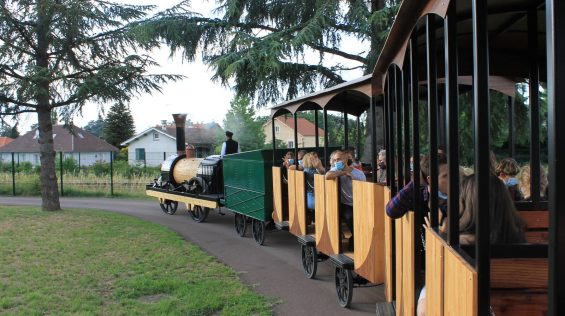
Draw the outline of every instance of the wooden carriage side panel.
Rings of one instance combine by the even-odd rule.
[[[442,239],[430,228],[426,228],[426,274],[425,278],[426,294],[426,314],[441,316],[443,315],[443,298],[444,294],[443,290],[444,282],[444,244]]]
[[[331,250],[331,247],[326,246],[330,244],[329,237],[328,227],[327,223],[325,201],[325,177],[322,175],[314,175],[315,197],[315,230],[316,246],[317,250],[323,252],[321,253],[327,254],[326,251]]]
[[[369,182],[353,181],[353,210],[355,245],[354,254],[355,271],[360,275],[371,282],[377,284],[384,283],[384,223],[383,194],[382,186]]]
[[[294,233],[298,236],[306,235],[306,225],[307,227],[306,218],[306,190],[305,173],[301,171],[297,171],[295,175],[295,181],[296,185],[295,194],[296,203],[295,204],[297,225],[295,225],[297,229]]]
[[[548,258],[498,258],[496,259],[491,259],[491,288],[496,289],[524,288],[533,289],[547,289],[548,285]]]
[[[402,241],[402,282],[402,289],[403,315],[414,315],[416,307],[415,296],[415,286],[414,281],[415,277],[414,262],[414,249],[415,241],[419,240],[419,236],[414,236],[414,212],[408,212],[401,218],[403,238]]]
[[[283,218],[283,214],[282,191],[282,176],[280,167],[272,167],[272,174],[273,196],[273,210],[272,217],[275,222],[282,222]]]
[[[396,295],[395,293],[396,301],[396,315],[399,316],[405,315],[403,312],[403,285],[404,285],[402,281],[403,277],[402,271],[403,267],[403,253],[402,249],[403,243],[403,231],[402,218],[394,220],[395,226],[395,273]]]
[[[298,221],[296,211],[296,173],[299,171],[293,170],[288,170],[288,217],[289,230],[292,234],[297,235],[296,233],[298,230],[297,225],[298,227]]]
[[[477,289],[478,285],[477,280],[477,274],[473,267],[466,262],[452,247],[444,247],[444,315],[469,316],[473,316],[477,315]]]
[[[548,315],[548,295],[547,290],[496,290],[491,292],[491,305],[496,316],[544,316]]]
[[[394,279],[392,266],[394,261],[393,260],[393,247],[392,240],[393,242],[392,229],[394,220],[385,215],[384,216],[384,234],[385,262],[385,286],[384,284],[385,297],[388,302],[393,302],[393,286]],[[383,186],[383,201],[381,205],[386,214],[386,205],[390,199],[390,190],[387,186]]]
[[[325,194],[325,216],[324,231],[321,235],[318,241],[318,228],[316,228],[317,244],[318,249],[324,254],[329,255],[338,254],[340,250],[340,232],[339,227],[340,223],[339,216],[339,193],[340,193],[337,179],[332,180],[324,180]]]

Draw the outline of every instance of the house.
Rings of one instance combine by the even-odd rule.
[[[15,139],[13,139],[9,137],[0,137],[0,147],[2,147],[8,144],[14,140]]]
[[[63,152],[63,158],[73,157],[80,166],[88,166],[98,162],[110,162],[111,154],[119,149],[90,133],[78,127],[73,127],[74,135],[62,125],[54,125],[53,130],[54,148],[56,152]],[[29,162],[33,165],[40,165],[40,146],[38,141],[39,135],[38,129],[34,129],[15,139],[7,145],[0,147],[0,160],[3,162],[11,162],[13,152],[17,163],[25,162]]]
[[[275,138],[284,141],[288,148],[294,148],[294,118],[289,118],[285,116],[282,116],[275,118]],[[298,118],[297,124],[298,130],[298,148],[311,147],[315,147],[315,134],[316,128],[314,124],[304,118]],[[272,120],[270,120],[263,125],[263,131],[266,136],[266,143],[270,143],[272,140]],[[318,127],[319,146],[323,146],[324,136],[324,130]]]
[[[120,144],[128,147],[128,160],[129,164],[144,164],[148,166],[158,166],[169,156],[176,153],[176,129],[174,125],[167,125],[165,121],[161,124],[147,129]],[[202,158],[214,153],[214,146],[216,142],[217,136],[223,132],[222,128],[216,123],[200,124],[192,124],[187,122],[188,127],[185,127],[185,137],[186,143],[194,146],[196,157]]]

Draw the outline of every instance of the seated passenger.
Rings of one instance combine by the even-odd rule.
[[[387,215],[392,218],[400,218],[407,212],[413,208],[413,199],[414,185],[413,181],[411,181],[403,188],[387,203],[386,210]],[[446,213],[447,192],[449,184],[447,160],[446,156],[442,154],[438,154],[437,160],[438,162],[438,189],[439,207],[444,219]],[[429,155],[424,155],[420,161],[420,172],[421,174],[419,191],[421,204],[424,209],[424,213],[429,213],[429,186],[431,178],[429,174],[430,170],[430,164]]]
[[[516,210],[513,202],[503,182],[491,173],[490,178],[489,207],[490,239],[491,244],[502,244],[525,243],[526,239],[524,231],[525,226],[524,222]],[[476,220],[475,215],[477,208],[474,197],[478,184],[474,174],[463,178],[461,183],[459,205],[459,242],[463,245],[469,245],[475,243]],[[424,287],[421,291],[418,299],[417,310],[417,316],[424,316],[426,309],[426,292]],[[429,225],[428,219],[426,222]]]
[[[507,187],[512,199],[515,201],[518,201],[524,199],[519,189],[518,182],[516,175],[520,172],[520,168],[517,162],[512,158],[505,158],[499,162],[496,168],[496,175],[504,182]]]
[[[324,174],[325,170],[316,152],[311,152],[304,155],[303,160],[304,173],[305,173],[306,190],[307,210],[314,210],[315,206],[314,174]],[[312,213],[308,215],[313,215]]]
[[[518,176],[518,181],[519,189],[522,195],[524,200],[531,200],[531,189],[530,191],[531,183],[531,172],[530,163],[521,168],[521,171]],[[547,200],[547,195],[548,181],[547,174],[544,168],[540,165],[540,196],[541,200]]]
[[[303,165],[302,167],[303,161],[303,159],[304,155],[308,152],[305,150],[299,150],[297,154],[298,164],[298,170],[303,170]],[[290,170],[294,170],[296,169],[296,165],[292,164],[287,168]],[[294,161],[293,162],[294,164]]]
[[[376,182],[382,184],[386,184],[386,171],[387,173],[386,166],[386,151],[387,150],[383,149],[379,151],[377,158],[377,175]]]
[[[349,250],[352,251],[354,246],[353,225],[353,203],[352,180],[366,181],[365,175],[359,170],[353,168],[347,164],[348,155],[343,150],[335,150],[330,157],[331,169],[326,173],[325,180],[332,180],[338,178],[340,179],[340,192],[341,190],[340,199],[340,217],[344,219],[352,235],[349,241]]]

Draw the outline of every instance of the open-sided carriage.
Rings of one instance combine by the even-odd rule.
[[[308,209],[306,201],[306,188],[309,184],[303,171],[299,170],[288,170],[288,186],[282,185],[281,167],[273,166],[273,185],[275,204],[274,221],[280,226],[286,226],[292,234],[296,236],[300,244],[302,264],[306,277],[312,278],[316,276],[318,262],[329,259],[335,267],[334,278],[339,305],[346,307],[351,303],[354,287],[380,284],[384,283],[384,205],[387,200],[384,186],[374,183],[373,172],[369,173],[369,182],[353,181],[353,204],[354,232],[347,232],[340,218],[339,208],[341,192],[338,180],[326,180],[323,175],[317,174],[313,176],[313,188],[315,200],[315,209]],[[366,76],[359,79],[297,99],[286,102],[273,108],[272,113],[273,127],[276,117],[283,115],[293,115],[296,123],[299,111],[314,111],[315,125],[318,126],[318,111],[322,111],[324,131],[328,130],[328,110],[341,113],[344,124],[344,140],[343,147],[349,147],[349,116],[357,117],[357,144],[358,151],[361,137],[359,119],[362,114],[374,115],[366,112],[370,107],[371,76]],[[329,135],[324,133],[324,146],[320,147],[316,142],[316,150],[329,171],[329,155],[336,147],[328,148]],[[355,235],[355,244],[353,249],[349,249],[346,235]],[[372,145],[372,156],[376,156],[376,145]],[[296,125],[295,127],[295,143],[298,143]],[[295,154],[300,149],[312,150],[307,148],[294,148]],[[374,131],[374,127],[370,126],[367,130]],[[277,136],[273,129],[273,139]]]

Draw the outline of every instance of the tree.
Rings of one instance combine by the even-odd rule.
[[[256,113],[248,98],[242,97],[235,97],[230,103],[230,107],[223,121],[225,130],[233,131],[234,135],[234,140],[238,141],[240,146],[241,151],[245,151],[259,149],[263,148],[265,141],[265,136],[263,132],[261,121],[255,118]]]
[[[130,26],[144,19],[153,6],[120,5],[98,0],[1,0],[0,5],[0,118],[32,112],[37,113],[39,133],[41,172],[40,180],[43,210],[59,210],[60,206],[55,169],[55,153],[53,145],[52,116],[55,110],[63,120],[71,125],[73,116],[82,109],[87,100],[103,103],[111,101],[128,101],[132,96],[141,92],[159,91],[159,85],[165,81],[179,79],[179,76],[161,75],[146,75],[147,68],[156,64],[149,56],[135,53],[138,48],[149,49],[156,42],[140,44]]]
[[[129,108],[129,107],[122,103],[117,103],[112,105],[104,122],[103,134],[106,141],[111,144],[117,147],[121,147],[121,143],[135,135],[135,127],[133,117]]]
[[[237,95],[249,97],[259,107],[290,99],[344,82],[344,76],[351,72],[367,74],[371,73],[390,30],[398,8],[399,0],[332,0],[322,1],[300,0],[277,1],[259,0],[217,0],[218,6],[214,11],[216,16],[206,17],[189,11],[189,1],[185,1],[140,25],[138,31],[147,41],[161,39],[171,47],[172,54],[180,50],[186,60],[193,61],[198,55],[215,71],[212,79],[224,85],[232,85]],[[368,155],[372,142],[370,133],[365,132],[366,145],[364,154]],[[377,146],[384,146],[382,131],[376,140]],[[381,111],[377,110],[377,122],[381,121]],[[346,40],[356,40],[354,45],[346,44]],[[369,115],[365,126],[372,126]]]
[[[20,136],[20,134],[18,130],[18,123],[17,121],[13,127],[9,125],[4,123],[0,128],[0,136],[3,137],[7,137],[14,138],[14,139]]]
[[[105,124],[104,119],[100,114],[97,119],[89,121],[85,127],[84,126],[84,130],[93,134],[100,138],[103,138],[103,131]]]

